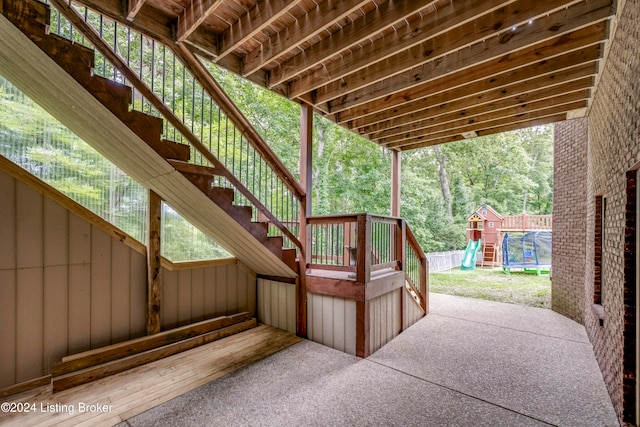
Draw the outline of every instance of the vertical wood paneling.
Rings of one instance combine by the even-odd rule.
[[[314,324],[313,319],[315,318],[313,313],[314,305],[313,300],[315,296],[311,293],[307,293],[307,339],[317,342],[315,335]]]
[[[409,294],[407,290],[403,289],[402,292],[403,303],[405,308],[404,318],[403,320],[405,329],[409,327],[415,323],[423,317],[423,313],[421,308],[418,304]]]
[[[371,335],[370,342],[370,349],[371,353],[375,352],[395,337],[400,333],[401,309],[400,301],[402,289],[397,289],[374,299],[370,301],[370,331]]]
[[[271,321],[270,325],[277,327],[279,327],[279,313],[278,306],[279,300],[278,283],[271,281],[269,285],[270,301],[270,306],[268,309],[270,312]]]
[[[345,352],[345,300],[341,298],[333,298],[334,327],[333,336],[333,348]]]
[[[131,249],[116,240],[112,240],[111,245],[111,329],[111,342],[117,342],[124,341],[130,338],[130,304],[129,300],[130,296],[131,258]]]
[[[255,273],[245,269],[248,267],[243,267],[247,273],[247,309],[251,316],[257,316],[257,279]]]
[[[313,299],[313,314],[312,321],[314,333],[314,341],[322,343],[324,342],[323,331],[323,303],[321,295],[314,294]]]
[[[68,241],[69,237],[69,212],[63,206],[48,198],[44,198],[44,266],[58,266],[68,264],[69,249],[69,245]]]
[[[130,255],[131,268],[130,273],[130,331],[129,333],[131,339],[145,335],[146,330],[145,308],[146,304],[147,273],[146,256],[135,251],[131,250]]]
[[[204,314],[206,318],[215,317],[216,311],[216,269],[210,267],[205,269],[204,270]]]
[[[0,343],[0,361],[0,387],[4,387],[15,383],[16,365],[16,303],[17,299],[16,278],[16,269],[6,270],[0,269]]]
[[[238,303],[238,291],[237,280],[238,276],[237,272],[238,268],[237,264],[234,264],[226,266],[227,274],[227,280],[225,284],[227,289],[227,295],[226,314],[231,314],[237,311]]]
[[[107,345],[111,342],[111,267],[112,263],[111,254],[111,237],[103,231],[92,225],[91,236],[91,344],[92,348],[98,348]]]
[[[42,267],[17,269],[17,289],[16,296],[17,316],[16,333],[17,337],[16,356],[16,382],[22,382],[42,375],[44,358],[43,351],[44,329],[43,272]]]
[[[68,351],[68,311],[69,313],[68,285],[69,281],[67,265],[57,265],[44,267],[44,339],[43,343],[44,349],[44,373],[49,372],[51,367],[56,363],[60,361],[62,357],[66,356]]]
[[[271,293],[271,281],[263,281],[263,285],[261,289],[261,295],[263,302],[262,306],[263,308],[263,322],[268,325],[273,325],[272,313],[271,306],[272,308]]]
[[[163,294],[162,296],[163,306],[161,310],[161,314],[163,325],[163,329],[169,329],[177,326],[178,320],[178,273],[174,271],[169,271],[165,270],[163,274]]]
[[[322,335],[323,343],[328,346],[333,347],[334,345],[333,333],[334,329],[333,298],[324,296],[322,298],[322,313],[323,317],[322,322]]]
[[[183,270],[178,272],[178,325],[182,325],[190,323],[192,314],[192,291],[191,286],[192,284],[191,279],[192,277],[191,270]]]
[[[39,267],[43,265],[43,240],[44,236],[43,229],[43,196],[21,182],[17,182],[16,187],[16,216],[19,220],[16,224],[16,230],[17,234],[16,243],[16,264],[17,268],[22,268]]]
[[[277,288],[278,295],[277,310],[278,321],[277,322],[277,327],[281,329],[286,330],[287,326],[287,298],[286,285],[282,283],[276,283],[275,285]]]
[[[15,193],[16,189],[16,181],[10,176],[0,170],[0,219],[0,237],[2,244],[0,244],[0,270],[5,269],[12,269],[16,268],[16,197]]]
[[[236,310],[239,312],[249,311],[248,308],[248,298],[249,276],[246,270],[238,265],[235,265],[237,272],[237,292],[238,304]]]
[[[344,321],[345,329],[345,352],[352,355],[356,355],[356,302],[352,300],[345,300],[345,323]]]
[[[91,270],[89,264],[82,264],[78,265],[69,265],[69,272],[69,343],[68,347],[70,353],[75,353],[84,351],[90,349],[90,341],[91,333],[90,322],[91,318],[90,289]]]
[[[0,171],[0,294],[0,388],[48,374],[52,366],[64,356],[144,335],[146,328],[145,316],[147,272],[146,256],[132,249],[86,219]],[[216,267],[164,272],[163,321],[165,329],[219,315],[247,311],[255,313],[257,300],[255,275],[239,263]],[[295,330],[295,285],[275,284],[278,305],[274,312],[282,327]],[[289,307],[293,308],[294,316],[289,315]]]
[[[191,314],[192,322],[200,321],[204,319],[204,268],[193,269],[191,273]]]
[[[352,300],[316,294],[308,293],[307,325],[308,339],[350,354],[355,355],[356,351],[356,302]]]
[[[296,310],[297,304],[296,291],[296,287],[295,283],[290,285],[286,286],[287,294],[287,323],[286,330],[295,333],[296,331]]]
[[[223,267],[224,268],[216,268],[216,311],[215,315],[218,316],[229,314],[227,312],[227,269]]]
[[[91,261],[91,224],[72,213],[69,213],[69,264],[89,264]]]

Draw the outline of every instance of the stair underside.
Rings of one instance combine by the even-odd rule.
[[[295,273],[281,260],[218,206],[107,109],[9,21],[0,14],[0,73],[68,128],[142,185],[155,191],[181,215],[218,243],[254,271],[261,274],[286,277],[296,277]]]

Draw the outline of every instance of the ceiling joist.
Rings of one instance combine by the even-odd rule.
[[[326,117],[383,146],[396,150],[406,150],[465,139],[462,135],[479,136],[566,119],[582,113],[589,104],[601,65],[603,48],[617,0],[399,0],[79,0],[77,1],[176,49],[193,52],[280,94],[311,105]]]

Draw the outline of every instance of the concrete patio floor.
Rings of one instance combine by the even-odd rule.
[[[121,426],[231,426],[244,425],[277,426],[379,425],[418,426],[617,426],[618,422],[584,329],[581,325],[547,310],[431,293],[430,307],[431,313],[366,360],[359,359],[309,341],[303,341],[267,358],[181,396],[124,422]]]

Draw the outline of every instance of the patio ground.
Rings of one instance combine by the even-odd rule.
[[[269,357],[183,395],[126,421],[123,426],[179,425],[183,426],[280,425],[513,426],[617,426],[618,422],[584,329],[580,325],[549,310],[431,293],[430,314],[366,360],[359,359],[309,341],[303,341]]]

